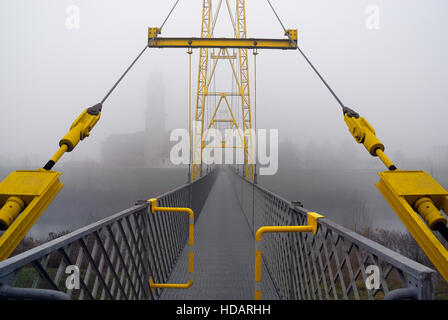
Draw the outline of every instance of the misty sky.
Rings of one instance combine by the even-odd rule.
[[[448,91],[446,85],[448,78],[447,54],[448,22],[445,18],[448,2],[444,0],[272,0],[286,27],[299,29],[299,43],[346,105],[355,109],[369,120],[392,157],[401,153],[408,157],[429,158],[436,148],[447,148]],[[59,140],[84,108],[98,103],[147,41],[147,27],[160,25],[175,1],[125,0],[1,0],[0,5],[0,120],[0,161],[20,159],[26,156],[33,165],[42,166],[57,149]],[[257,98],[258,128],[280,128],[280,138],[290,137],[298,148],[314,143],[341,151],[321,156],[342,157],[350,161],[374,161],[362,147],[356,144],[348,132],[338,105],[297,52],[264,50],[258,56]],[[139,131],[144,128],[144,111],[152,94],[151,85],[161,81],[165,87],[166,128],[187,127],[188,88],[187,55],[185,49],[150,49],[142,58],[105,104],[101,120],[90,136],[65,158],[71,160],[100,159],[100,143],[110,134]],[[163,36],[200,36],[201,0],[182,0],[163,30]],[[283,31],[264,0],[247,0],[248,37],[283,38]],[[365,27],[367,5],[377,5],[380,10],[380,30],[370,30]],[[80,30],[66,29],[67,8],[71,4],[80,8]],[[224,9],[214,36],[232,36]],[[198,49],[193,56],[193,79],[197,79]]]

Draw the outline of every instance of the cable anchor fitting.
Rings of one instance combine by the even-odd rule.
[[[99,120],[101,115],[102,104],[100,103],[84,110],[79,117],[75,120],[71,126],[69,131],[59,142],[60,148],[46,164],[44,167],[45,170],[51,170],[52,168],[65,152],[70,152],[76,147],[79,142],[89,136],[91,131],[96,124]]]
[[[354,138],[357,142],[363,144],[370,154],[375,157],[378,156],[388,169],[393,171],[397,169],[393,162],[386,156],[384,152],[385,148],[384,144],[377,138],[374,128],[370,125],[366,119],[362,117],[355,111],[347,107],[343,107],[344,119],[348,127],[350,132]]]

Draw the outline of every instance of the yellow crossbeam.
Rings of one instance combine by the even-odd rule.
[[[296,45],[289,39],[266,39],[244,38],[169,38],[157,37],[150,43],[149,47],[164,48],[225,48],[268,49],[296,49]]]

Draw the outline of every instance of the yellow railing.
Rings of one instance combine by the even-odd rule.
[[[268,233],[296,232],[312,232],[315,236],[316,232],[317,234],[318,224],[317,220],[324,217],[323,216],[314,212],[309,212],[307,216],[307,220],[308,224],[303,226],[265,226],[258,229],[255,236],[255,281],[254,300],[261,300],[261,292],[262,270],[262,257],[261,244],[263,234]]]
[[[189,237],[188,241],[189,251],[188,259],[189,257],[188,266],[188,270],[190,277],[189,282],[181,284],[155,283],[154,282],[152,277],[150,277],[150,289],[157,288],[185,289],[192,287],[193,281],[192,277],[193,273],[193,261],[194,255],[193,251],[194,239],[194,212],[190,208],[172,207],[157,207],[157,199],[153,198],[148,200],[151,204],[151,213],[160,212],[183,212],[188,213],[189,217]]]

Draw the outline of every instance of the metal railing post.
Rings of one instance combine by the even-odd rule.
[[[153,198],[148,200],[149,203],[151,203],[151,213],[160,212],[183,212],[188,213],[189,217],[189,231],[188,244],[189,248],[188,261],[188,270],[190,277],[188,282],[182,284],[154,283],[152,277],[150,277],[150,289],[157,288],[187,289],[193,285],[193,262],[194,254],[193,250],[194,240],[194,212],[190,208],[174,207],[157,207],[157,199]]]
[[[271,233],[294,232],[311,232],[314,236],[317,232],[318,226],[317,220],[320,218],[323,218],[323,216],[319,214],[312,212],[308,212],[308,224],[303,226],[265,226],[258,229],[255,236],[255,279],[254,300],[261,300],[261,292],[262,270],[262,257],[261,244],[262,238],[264,233]]]

